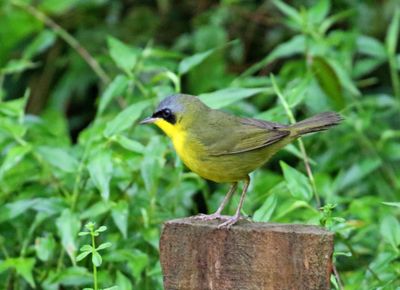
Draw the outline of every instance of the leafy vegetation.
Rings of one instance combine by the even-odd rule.
[[[196,94],[212,107],[226,110],[235,114],[288,123],[328,110],[338,110],[346,119],[342,125],[326,133],[310,136],[278,153],[268,165],[255,172],[243,213],[252,216],[254,220],[322,225],[335,232],[335,262],[346,289],[398,289],[400,285],[400,55],[398,51],[400,16],[398,1],[292,1],[291,5],[279,0],[262,2],[252,1],[185,1],[179,4],[166,0],[140,4],[119,0],[64,1],[58,0],[10,0],[0,3],[0,284],[2,289],[80,289],[92,286],[96,289],[117,286],[121,289],[162,289],[162,279],[158,256],[158,243],[162,221],[216,209],[229,185],[213,185],[186,170],[174,152],[169,140],[154,127],[137,125],[139,119],[150,114],[155,105],[167,95],[177,92]],[[91,240],[78,236],[85,224]],[[228,207],[232,214],[239,198],[237,194]],[[339,288],[337,281],[332,277],[332,288]]]

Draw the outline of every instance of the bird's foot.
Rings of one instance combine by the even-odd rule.
[[[207,221],[219,219],[217,220],[225,220],[229,218],[225,216],[223,216],[219,213],[215,212],[217,213],[209,214],[210,215],[204,214],[200,214],[196,216],[193,217],[193,219],[198,220]]]
[[[240,220],[245,218],[239,215],[233,215],[235,216],[228,217],[226,220],[226,221],[219,225],[218,226],[219,229],[223,228],[227,228],[228,229],[239,221]]]

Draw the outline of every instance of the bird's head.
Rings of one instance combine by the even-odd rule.
[[[203,115],[209,108],[199,100],[199,98],[194,96],[182,94],[176,94],[167,97],[161,101],[154,113],[149,117],[141,121],[140,124],[146,124],[153,123],[163,130],[169,137],[173,137],[178,132],[189,127],[196,118]]]

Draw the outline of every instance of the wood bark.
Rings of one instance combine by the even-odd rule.
[[[298,290],[307,289],[330,289],[331,262],[333,250],[333,233],[319,227],[306,225],[292,224],[257,223],[241,221],[229,229],[218,229],[219,221],[201,221],[189,218],[167,221],[164,225],[160,242],[160,257],[164,280],[164,289],[169,290],[227,290],[288,289]]]

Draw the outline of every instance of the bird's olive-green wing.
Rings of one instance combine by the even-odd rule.
[[[247,118],[240,118],[229,115],[219,116],[218,122],[213,122],[212,130],[208,130],[206,141],[204,145],[206,145],[208,154],[216,156],[241,153],[265,147],[274,143],[289,135],[290,131],[283,125],[276,123]]]

